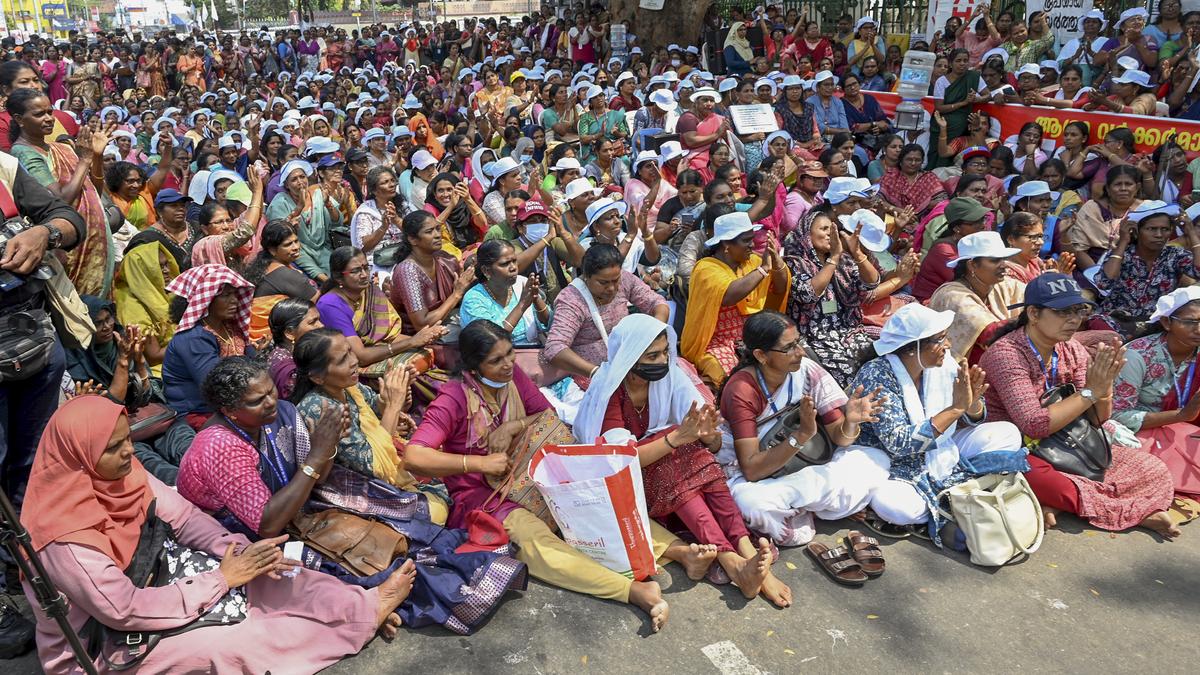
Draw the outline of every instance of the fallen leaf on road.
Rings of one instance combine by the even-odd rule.
[[[1099,597],[1101,594],[1095,589],[1093,588],[1088,590],[1095,596]]]
[[[774,635],[775,631],[771,630],[768,630],[766,634],[768,638]]]
[[[879,618],[878,615],[870,614],[869,614],[865,617],[869,620],[874,620]]]
[[[1098,532],[1092,531],[1085,531],[1085,536],[1096,536]]]
[[[584,654],[581,658],[581,663],[585,666],[588,662],[588,656]]]
[[[793,650],[789,649],[784,649],[783,652],[789,655],[794,655],[795,653]]]
[[[1161,585],[1165,585],[1165,583],[1163,581],[1156,579],[1155,582]]]
[[[1051,568],[1057,568],[1058,566],[1057,564],[1049,563],[1046,565]]]
[[[785,566],[790,570],[795,570],[798,568],[797,567],[794,563],[790,562],[785,562]]]

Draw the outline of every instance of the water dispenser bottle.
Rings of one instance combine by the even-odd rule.
[[[896,109],[896,128],[903,130],[918,130],[925,127],[924,118],[925,112],[920,100],[929,93],[930,84],[936,58],[934,53],[922,51],[910,51],[906,53],[902,66],[897,92],[903,99]]]

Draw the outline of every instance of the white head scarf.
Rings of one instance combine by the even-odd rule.
[[[582,443],[594,443],[600,435],[609,401],[628,373],[656,338],[665,331],[668,337],[669,373],[663,379],[649,383],[649,432],[653,433],[682,422],[693,403],[704,405],[705,401],[693,383],[676,363],[677,337],[673,328],[649,315],[643,314],[631,314],[620,321],[608,337],[608,359],[599,368],[592,380],[579,407],[573,429],[576,439]]]

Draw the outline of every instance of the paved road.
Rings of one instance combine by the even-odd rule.
[[[675,565],[662,578],[672,608],[669,626],[659,635],[647,635],[647,623],[636,609],[595,600],[532,582],[524,597],[512,597],[480,632],[467,639],[434,629],[405,632],[393,643],[374,642],[363,652],[326,672],[347,674],[422,673],[593,673],[643,675],[648,672],[742,675],[806,672],[871,672],[875,674],[952,672],[1115,673],[1196,673],[1200,644],[1191,632],[1200,613],[1200,525],[1185,526],[1182,539],[1166,544],[1147,531],[1110,535],[1063,516],[1061,529],[1048,534],[1042,549],[1026,562],[998,570],[973,567],[963,555],[941,553],[925,542],[884,542],[889,571],[861,589],[845,589],[829,582],[799,549],[786,550],[774,569],[795,591],[796,605],[779,611],[760,599],[747,602],[732,587],[690,582]],[[7,673],[35,673],[36,663],[29,657],[0,666]],[[823,524],[820,540],[845,533],[846,522]]]

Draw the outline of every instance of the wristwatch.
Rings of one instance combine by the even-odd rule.
[[[301,472],[315,480],[320,480],[321,474],[314,469],[309,465],[305,464],[301,466]]]
[[[1097,398],[1094,393],[1090,388],[1081,388],[1078,393],[1084,398],[1088,400],[1093,404],[1097,402]]]
[[[48,223],[40,223],[36,226],[45,228],[48,232],[48,236],[47,249],[57,249],[61,247],[63,234],[61,230]]]
[[[790,447],[794,449],[800,449],[801,445],[792,434],[787,437],[787,442]]]

